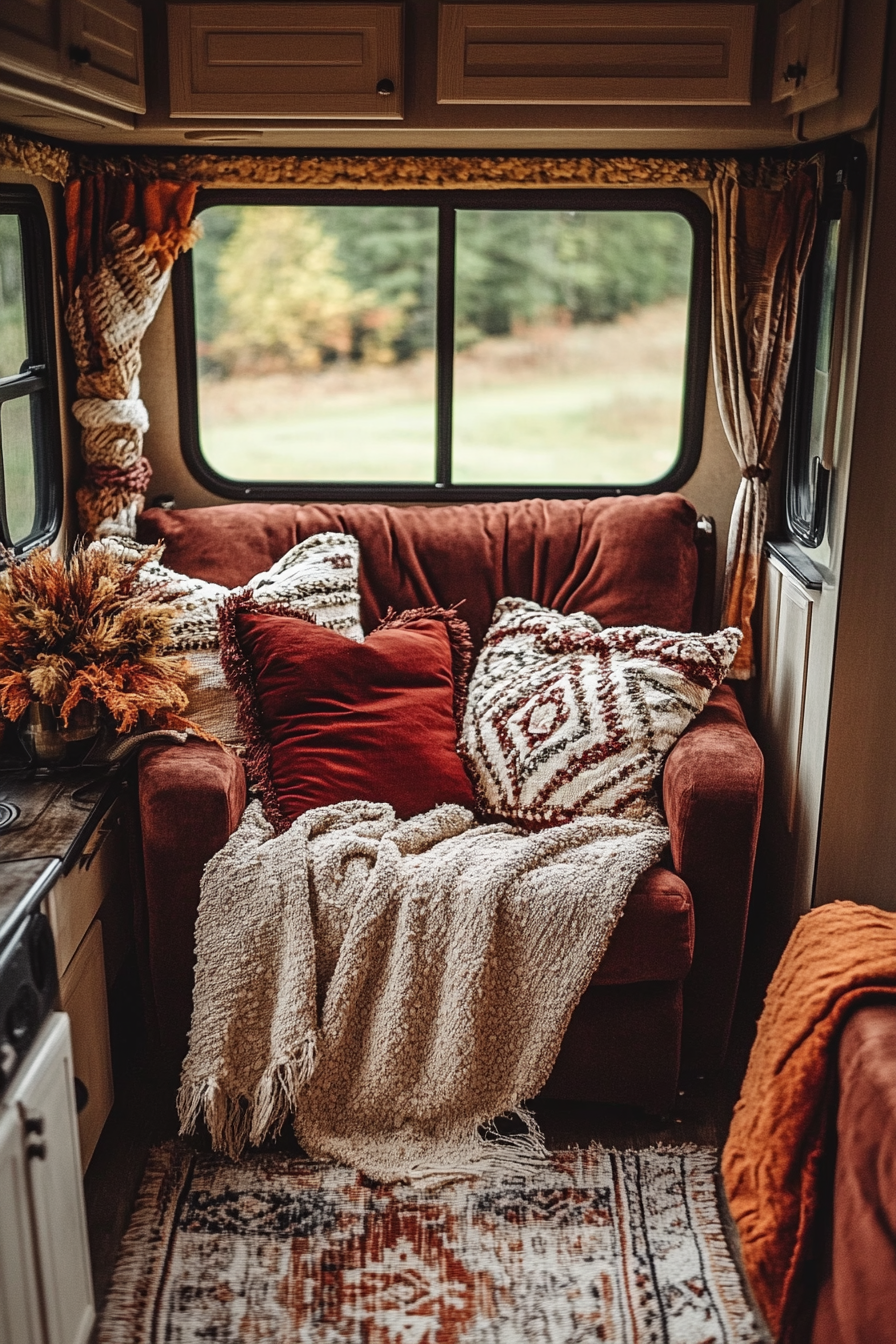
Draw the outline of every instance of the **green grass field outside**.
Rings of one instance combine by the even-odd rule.
[[[673,300],[622,322],[587,328],[556,329],[488,341],[456,358],[452,479],[459,484],[558,484],[647,483],[668,472],[679,451],[683,377],[685,306]],[[434,364],[425,356],[401,366],[329,369],[315,375],[274,374],[254,379],[203,380],[200,390],[201,445],[207,461],[221,474],[236,479],[334,481],[433,481],[435,457]]]

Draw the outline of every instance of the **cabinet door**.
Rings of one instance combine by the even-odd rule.
[[[35,1262],[34,1239],[30,1212],[22,1122],[17,1107],[0,1109],[0,1344],[43,1344]]]
[[[558,4],[442,4],[439,11],[438,98],[439,103],[558,104],[750,104],[755,4],[674,3]]]
[[[201,4],[168,6],[171,116],[269,119],[328,118],[400,119],[403,114],[402,11],[401,4],[280,4]]]
[[[66,0],[67,24],[63,55],[63,76],[67,84],[83,93],[115,106],[138,113],[145,113],[145,97],[141,10],[127,0]]]
[[[58,78],[60,70],[60,0],[0,0],[0,64],[6,69]]]
[[[843,21],[843,0],[802,0],[779,16],[772,98],[773,102],[788,100],[786,111],[793,113],[802,112],[836,99],[840,93],[841,44]]]
[[[9,1102],[17,1107],[27,1133],[28,1175],[37,1245],[41,1291],[44,1303],[48,1344],[86,1344],[95,1318],[80,1163],[69,1024],[66,1014],[54,1013],[42,1029]]]
[[[70,1020],[74,1073],[86,1089],[87,1101],[78,1116],[78,1123],[82,1169],[86,1171],[113,1103],[113,1087],[102,933],[100,922],[95,920],[60,981],[59,992],[60,1004]]]

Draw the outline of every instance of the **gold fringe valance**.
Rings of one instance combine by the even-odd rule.
[[[200,186],[221,188],[249,186],[288,187],[319,189],[447,189],[661,187],[707,187],[720,176],[734,176],[744,185],[780,189],[801,168],[803,159],[764,156],[753,160],[708,156],[581,155],[572,157],[529,155],[502,156],[421,154],[409,155],[312,155],[230,154],[214,153],[155,157],[143,156],[105,160],[81,159],[81,171],[123,172],[153,178],[188,181]]]
[[[781,189],[805,163],[805,159],[767,155],[756,158],[727,156],[593,155],[449,155],[445,154],[383,155],[352,154],[284,155],[219,152],[160,155],[127,155],[77,154],[39,141],[0,133],[0,168],[14,168],[62,185],[72,177],[103,173],[139,179],[188,182],[207,187],[267,186],[324,189],[438,189],[688,187],[707,188],[721,176],[733,177],[745,186]]]
[[[72,156],[67,150],[52,146],[40,141],[21,138],[8,133],[0,133],[0,169],[16,169],[61,185],[66,182],[72,171]]]

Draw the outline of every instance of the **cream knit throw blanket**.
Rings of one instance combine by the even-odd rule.
[[[570,1016],[600,961],[633,883],[659,857],[669,837],[664,827],[599,815],[531,835],[502,824],[479,827],[466,809],[449,804],[400,823],[389,805],[354,801],[310,810],[277,837],[255,801],[226,845],[205,867],[196,929],[197,959],[192,1031],[178,1101],[182,1132],[191,1133],[202,1116],[216,1146],[236,1159],[245,1147],[275,1136],[291,1114],[297,1138],[309,1155],[354,1165],[373,1179],[428,1181],[530,1168],[543,1154],[542,1136],[520,1103],[537,1093],[550,1073]],[[514,1110],[523,1119],[526,1133],[502,1140],[491,1125],[495,1117]]]

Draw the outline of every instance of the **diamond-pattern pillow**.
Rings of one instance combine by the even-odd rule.
[[[655,817],[659,806],[653,785],[668,752],[726,674],[742,636],[736,628],[709,635],[676,632],[643,625],[602,628],[597,620],[584,614],[565,615],[517,597],[500,600],[471,679],[460,747],[484,815],[525,824],[555,824],[579,815],[600,813],[631,818]]]

